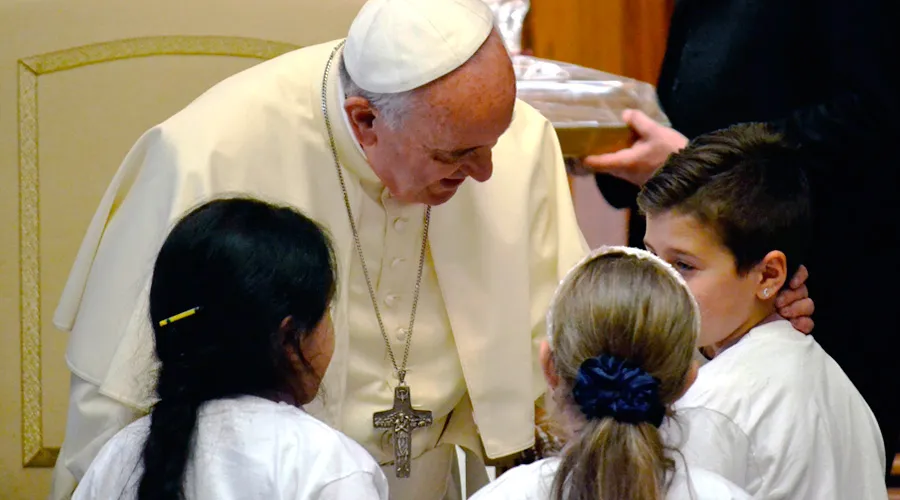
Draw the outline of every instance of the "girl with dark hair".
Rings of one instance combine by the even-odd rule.
[[[333,251],[328,237],[317,224],[294,210],[244,198],[211,201],[186,215],[169,234],[156,259],[149,297],[158,366],[156,390],[158,399],[150,414],[123,429],[107,443],[76,490],[74,498],[155,500],[263,498],[268,499],[387,499],[387,481],[375,461],[357,444],[300,409],[315,397],[335,347],[329,308],[336,286]]]
[[[749,500],[749,495],[718,475],[693,467],[687,469],[675,443],[668,442],[661,428],[673,418],[672,405],[693,382],[696,372],[693,356],[700,327],[700,312],[682,277],[671,267],[647,251],[614,246],[598,250],[571,271],[559,287],[548,314],[549,340],[542,345],[540,356],[552,398],[559,410],[558,421],[568,441],[559,458],[550,458],[511,470],[476,494],[471,500]]]

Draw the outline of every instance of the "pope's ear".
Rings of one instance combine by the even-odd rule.
[[[377,111],[372,107],[370,102],[364,98],[357,96],[353,96],[346,99],[344,105],[344,109],[357,140],[361,145],[367,146],[374,144],[377,140],[374,129],[375,121],[377,117]]]

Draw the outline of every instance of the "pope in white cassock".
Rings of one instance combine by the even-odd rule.
[[[546,308],[560,278],[587,250],[577,225],[557,139],[549,121],[515,97],[515,78],[509,57],[493,26],[492,13],[482,0],[370,0],[358,14],[346,39],[294,51],[228,78],[140,138],[116,173],[87,231],[55,317],[55,325],[72,333],[66,356],[72,375],[66,438],[54,473],[54,497],[66,498],[103,444],[117,431],[151,407],[154,360],[146,302],[153,260],[170,226],[191,207],[215,197],[239,193],[290,204],[328,227],[336,246],[340,288],[333,315],[337,342],[334,357],[324,381],[325,397],[309,411],[364,445],[383,466],[391,482],[391,498],[440,499],[459,493],[454,444],[476,456],[494,458],[512,455],[533,445],[535,402],[545,390],[536,359]],[[410,405],[417,413],[378,413]],[[469,476],[469,492],[485,479]],[[411,417],[409,432],[403,429],[403,417]]]

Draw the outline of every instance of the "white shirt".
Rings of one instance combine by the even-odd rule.
[[[187,499],[229,500],[234,499],[305,499],[330,500],[335,499],[388,500],[387,481],[378,465],[358,444],[296,407],[251,396],[212,401],[201,407],[192,455],[185,474],[184,491]],[[142,468],[141,455],[151,421],[148,415],[138,420],[116,434],[102,449],[76,490],[73,499],[136,499]]]
[[[516,467],[501,475],[498,479],[476,493],[470,500],[550,500],[553,482],[559,465],[559,459],[552,458],[543,460],[527,465]],[[682,462],[676,458],[676,469],[665,497],[666,500],[750,500],[750,496],[739,488],[717,475],[698,468],[685,468]]]
[[[688,464],[718,473],[744,488],[756,498],[802,500],[863,500],[888,498],[884,481],[885,457],[880,429],[868,405],[835,361],[809,336],[796,331],[788,321],[781,320],[755,327],[738,342],[702,367],[695,383],[675,405],[680,426],[669,426],[674,434],[668,439],[678,442]]]

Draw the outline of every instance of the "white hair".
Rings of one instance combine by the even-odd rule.
[[[390,129],[395,129],[402,123],[403,119],[411,110],[413,103],[412,97],[418,89],[396,93],[376,93],[367,91],[358,86],[353,80],[348,71],[342,56],[339,63],[339,75],[345,98],[352,97],[360,97],[366,99],[374,109],[378,111]]]

